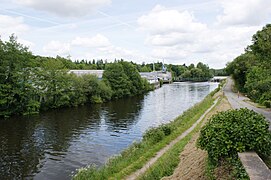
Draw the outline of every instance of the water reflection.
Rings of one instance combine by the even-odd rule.
[[[17,117],[7,120],[0,120],[0,179],[19,179],[27,177],[37,179],[70,179],[71,172],[81,167],[92,163],[99,166],[105,163],[108,158],[124,149],[135,140],[140,139],[144,131],[151,126],[157,126],[162,123],[165,123],[173,119],[190,107],[201,100],[211,91],[217,86],[217,84],[203,83],[177,83],[164,86],[144,96],[134,97],[111,102],[99,105],[93,105],[50,111],[37,116],[25,117]]]

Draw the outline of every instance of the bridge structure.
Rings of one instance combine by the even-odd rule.
[[[213,82],[219,82],[223,80],[229,78],[226,76],[215,76],[208,81]]]

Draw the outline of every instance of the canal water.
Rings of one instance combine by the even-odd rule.
[[[142,135],[148,128],[157,126],[163,123],[167,123],[175,118],[190,107],[200,101],[213,90],[217,87],[218,83],[192,83],[184,82],[166,85],[143,96],[132,97],[97,105],[92,105],[56,110],[45,112],[35,116],[25,117],[16,117],[6,120],[0,120],[0,179],[20,179],[24,178],[35,179],[70,179],[71,175],[75,173],[76,169],[92,164],[99,166],[103,165],[109,157],[119,153],[125,148],[129,146],[133,141],[141,139]]]

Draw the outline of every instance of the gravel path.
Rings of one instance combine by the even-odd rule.
[[[238,94],[233,92],[232,90],[233,82],[233,81],[230,77],[229,79],[228,77],[227,82],[224,88],[225,89],[223,89],[226,96],[227,97],[229,102],[234,109],[245,108],[245,107],[256,112],[261,114],[266,117],[266,119],[270,122],[269,126],[269,130],[271,130],[271,110],[269,109],[264,109],[258,108],[246,102],[247,101],[249,101],[249,98],[245,97],[240,94],[238,98]]]

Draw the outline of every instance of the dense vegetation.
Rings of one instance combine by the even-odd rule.
[[[271,90],[270,92],[271,86],[271,24],[267,24],[262,30],[257,32],[252,38],[252,44],[247,47],[245,53],[235,58],[232,62],[228,64],[226,69],[232,76],[235,81],[236,88],[240,91],[246,93],[250,98],[256,102],[264,105],[270,108],[271,104]]]
[[[98,169],[94,166],[90,166],[85,168],[80,169],[73,179],[123,179],[127,176],[139,169],[151,158],[161,149],[185,131],[194,124],[205,111],[212,105],[214,100],[211,95],[208,95],[203,101],[197,104],[193,107],[186,111],[180,116],[170,123],[154,128],[152,128],[146,131],[141,142],[136,142],[133,144],[119,155],[112,158],[108,161],[106,165]],[[175,167],[178,165],[178,154],[184,147],[188,143],[191,138],[193,133],[191,133],[173,147],[174,150],[173,155],[170,151],[170,159],[167,153],[166,160],[163,156],[163,162],[168,161],[162,171],[161,168],[157,168],[154,176],[152,172],[151,178],[148,171],[147,178],[150,179],[158,179],[169,174],[173,172]]]
[[[105,64],[101,61],[92,64],[83,62],[79,63],[60,57],[52,58],[47,57],[35,56],[24,46],[17,42],[16,37],[11,36],[8,42],[3,42],[0,38],[0,117],[7,117],[16,114],[30,114],[37,113],[41,110],[70,106],[76,106],[87,103],[98,103],[110,100],[112,98],[119,98],[143,93],[152,89],[147,81],[142,79],[134,65],[128,62],[120,61]],[[98,80],[97,76],[87,75],[79,77],[73,74],[68,73],[68,69],[80,69],[81,66],[105,69],[103,80]]]
[[[247,151],[255,151],[264,157],[268,157],[271,153],[271,134],[268,129],[269,128],[269,124],[265,118],[262,115],[258,114],[251,110],[245,109],[238,110],[230,110],[216,114],[209,121],[202,129],[200,132],[200,136],[198,140],[198,146],[202,149],[207,151],[208,155],[209,163],[215,167],[225,161],[229,163],[233,166],[238,165],[238,157],[237,153]],[[247,178],[246,175],[242,169],[236,172],[236,178]]]
[[[213,69],[209,69],[208,65],[204,64],[200,61],[196,66],[193,64],[189,64],[191,65],[187,66],[184,64],[182,65],[164,64],[168,71],[172,73],[173,80],[178,81],[192,81],[196,82],[207,81],[215,75],[216,76],[226,76],[227,72],[223,69],[219,69],[217,70]],[[150,72],[154,70],[157,71],[162,71],[163,62],[158,62],[156,63],[148,64],[142,63],[141,65],[137,64],[135,64],[139,72]]]

